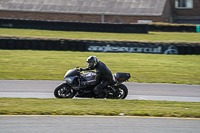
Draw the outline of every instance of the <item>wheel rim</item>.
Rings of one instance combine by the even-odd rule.
[[[74,91],[75,90],[65,87],[63,87],[59,89],[58,92],[58,96],[61,97],[65,98],[69,98],[73,95]]]
[[[122,99],[125,95],[125,91],[121,88],[119,88],[118,91],[119,95],[118,96],[119,99]]]

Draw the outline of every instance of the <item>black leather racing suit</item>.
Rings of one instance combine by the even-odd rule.
[[[107,86],[107,85],[112,83],[113,79],[112,74],[111,72],[103,62],[99,61],[95,67],[93,68],[83,68],[82,70],[86,71],[87,70],[92,70],[96,69],[96,76],[94,80],[88,81],[87,80],[87,85],[93,85],[98,84],[94,89],[94,93],[97,95],[101,92],[103,88]]]

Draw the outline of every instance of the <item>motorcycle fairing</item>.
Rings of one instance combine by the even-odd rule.
[[[96,73],[97,72],[92,71],[88,71],[90,72],[87,72],[83,74],[83,78],[87,81],[90,81],[95,79]]]
[[[73,77],[67,77],[66,76],[65,81],[70,85],[74,84],[74,82],[77,77],[75,76]]]
[[[76,70],[76,67],[75,69],[71,69],[67,71],[64,77],[64,79],[68,77],[72,77],[73,76],[81,74]]]

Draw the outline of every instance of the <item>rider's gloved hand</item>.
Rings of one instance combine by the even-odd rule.
[[[79,68],[80,73],[81,71],[85,71],[84,70],[83,68]]]

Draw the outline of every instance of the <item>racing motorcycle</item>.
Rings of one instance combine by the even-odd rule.
[[[96,72],[94,71],[90,71],[81,73],[78,68],[80,67],[76,67],[76,68],[68,70],[65,75],[64,78],[66,82],[59,85],[54,91],[54,96],[57,98],[71,98],[75,97],[90,98],[97,98],[94,93],[93,90],[96,85],[90,86],[81,86],[81,82],[84,81],[89,81],[94,79],[96,75]],[[106,98],[115,99],[124,99],[126,98],[128,94],[128,90],[126,86],[123,84],[121,84],[125,81],[129,81],[128,80],[131,76],[130,77],[130,73],[121,73],[117,72],[116,74],[113,74],[113,82],[103,89],[105,94],[104,94]]]

